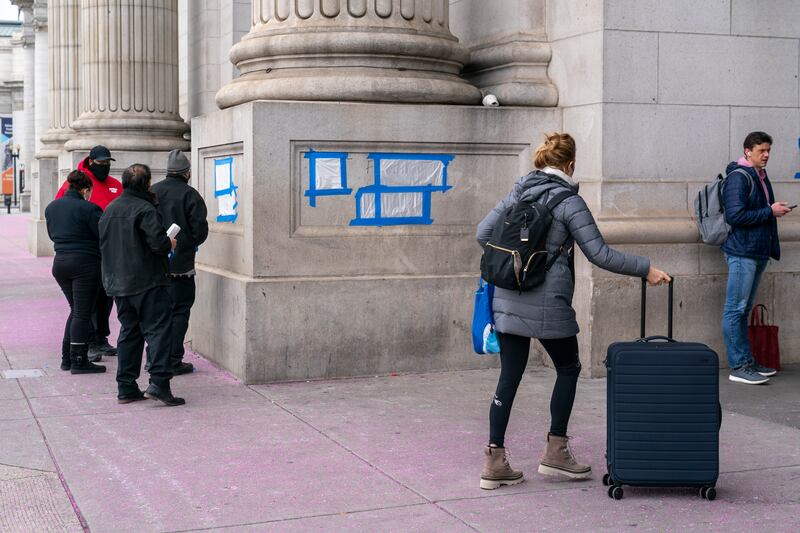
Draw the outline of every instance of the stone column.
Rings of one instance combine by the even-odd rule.
[[[33,20],[33,0],[14,0],[14,5],[18,6],[22,14],[23,20],[22,31],[16,37],[13,43],[23,48],[23,124],[21,130],[22,135],[15,133],[15,143],[20,146],[20,156],[18,160],[18,180],[24,170],[26,192],[18,195],[19,203],[21,211],[30,211],[30,177],[35,151],[35,100],[34,96],[35,84],[35,40]]]
[[[252,26],[249,33],[231,50],[230,57],[242,75],[221,89],[216,98],[219,107],[224,108],[255,100],[365,101],[370,102],[470,104],[480,103],[480,92],[458,76],[470,54],[449,31],[449,0],[252,0]]]
[[[42,138],[47,132],[50,123],[48,110],[49,106],[49,57],[48,0],[35,0],[33,10],[33,24],[35,44],[34,59],[35,78],[34,99],[35,142],[36,150],[35,157],[39,157],[42,146]]]
[[[102,143],[113,151],[158,152],[189,148],[189,142],[182,137],[189,128],[179,115],[178,87],[178,35],[177,0],[155,0],[146,2],[131,0],[80,0],[81,38],[80,64],[82,71],[81,82],[80,115],[73,125],[76,135],[65,144],[68,151],[85,150]]]
[[[469,48],[471,53],[469,64],[465,67],[463,76],[482,90],[484,94],[494,94],[503,106],[555,106],[558,102],[558,91],[547,74],[552,53],[545,29],[545,0],[493,0],[490,7],[485,0],[460,0],[452,5],[452,29]]]
[[[48,136],[52,123],[53,105],[52,101],[53,65],[51,60],[53,49],[58,46],[58,35],[51,35],[50,21],[57,27],[62,21],[57,7],[65,0],[35,0],[33,8],[35,36],[35,88],[34,92],[36,153],[30,172],[31,218],[29,222],[28,245],[29,251],[36,256],[53,255],[53,248],[47,232],[44,211],[48,204],[53,200],[58,189],[58,153],[64,142],[54,144],[48,141]],[[77,33],[72,37],[77,41]]]
[[[43,157],[57,157],[66,142],[74,133],[72,126],[79,113],[79,57],[80,43],[79,20],[79,0],[49,0],[47,6],[48,18],[49,90],[49,129],[41,138],[42,146],[38,153]]]

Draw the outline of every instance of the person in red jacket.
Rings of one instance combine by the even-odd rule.
[[[89,201],[98,206],[104,211],[109,204],[122,194],[122,185],[120,181],[109,175],[112,160],[111,153],[107,147],[99,145],[92,148],[88,156],[78,164],[78,169],[85,173],[91,180],[93,187]],[[94,362],[100,361],[103,355],[110,356],[116,356],[116,348],[107,343],[110,332],[109,323],[113,300],[108,297],[101,282],[92,316],[88,357],[89,361]],[[69,188],[69,184],[65,182],[56,194],[56,199],[61,198]]]

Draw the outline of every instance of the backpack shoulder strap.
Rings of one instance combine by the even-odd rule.
[[[725,177],[727,178],[732,174],[736,172],[742,174],[747,178],[749,185],[749,191],[748,196],[751,195],[754,189],[754,182],[752,176],[748,172],[741,168],[736,168],[730,173]]]
[[[555,195],[547,202],[546,207],[551,212],[556,206],[569,197],[577,195],[573,191],[565,190]],[[554,254],[547,262],[545,266],[545,271],[548,272],[558,258],[563,252],[563,247],[569,239],[571,235],[567,231],[567,235],[564,241],[559,248],[558,252]]]
[[[558,205],[567,198],[575,195],[575,193],[568,190],[566,190],[561,192],[554,195],[546,204],[546,208],[551,211]]]

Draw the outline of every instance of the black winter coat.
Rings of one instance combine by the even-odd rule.
[[[157,196],[158,208],[163,224],[167,228],[174,223],[181,227],[181,232],[176,236],[177,244],[174,255],[169,264],[171,274],[182,274],[190,272],[195,268],[194,264],[197,247],[204,243],[208,235],[207,208],[202,196],[180,176],[174,175],[168,175],[164,180],[152,186],[152,192]]]
[[[129,189],[125,189],[120,197],[109,204],[99,222],[100,245],[102,258],[102,278],[107,294],[111,296],[129,296],[142,293],[156,286],[169,284],[168,274],[169,270],[167,257],[171,249],[171,242],[160,219],[154,198],[148,194]]]
[[[45,216],[48,235],[53,242],[56,254],[62,254],[77,253],[100,257],[99,237],[98,223],[103,212],[98,206],[85,200],[81,194],[77,191],[70,189],[65,193],[63,197],[52,202],[45,208]]]

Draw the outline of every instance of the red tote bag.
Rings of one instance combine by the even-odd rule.
[[[757,362],[763,366],[780,370],[779,327],[769,323],[769,316],[767,308],[763,304],[759,304],[753,307],[750,317],[750,322],[748,328],[748,332],[752,353]]]

